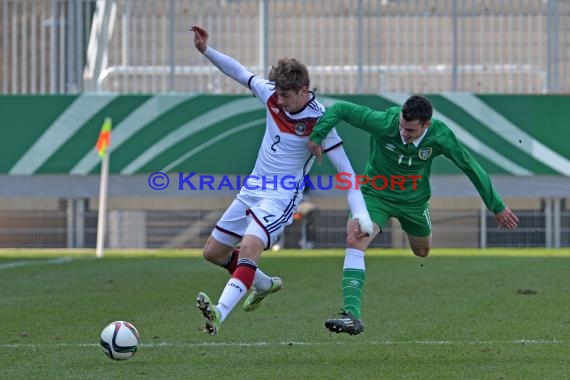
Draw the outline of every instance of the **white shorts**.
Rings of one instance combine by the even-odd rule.
[[[279,240],[285,227],[292,223],[293,215],[297,208],[300,199],[299,195],[294,195],[288,200],[284,199],[262,198],[240,195],[231,204],[218,221],[212,233],[212,237],[219,242],[226,245],[234,247],[241,241],[244,235],[253,235],[261,239],[265,245],[265,249],[268,249]]]

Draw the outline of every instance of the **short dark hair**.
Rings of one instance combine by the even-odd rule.
[[[278,61],[277,65],[272,66],[271,70],[268,76],[269,80],[275,83],[275,87],[281,90],[287,91],[292,89],[297,92],[302,89],[303,85],[309,87],[310,83],[308,69],[303,63],[293,58],[283,58]]]
[[[432,105],[428,99],[422,96],[418,95],[414,95],[407,99],[402,108],[402,116],[405,121],[410,121],[419,120],[423,124],[424,124],[431,119],[433,113],[433,109]]]

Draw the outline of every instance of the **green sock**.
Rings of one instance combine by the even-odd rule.
[[[365,271],[357,269],[344,269],[342,281],[342,291],[345,311],[352,313],[356,318],[361,319],[361,305],[362,291],[365,281]]]

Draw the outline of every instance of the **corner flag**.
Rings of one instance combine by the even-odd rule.
[[[100,157],[102,158],[104,157],[111,142],[111,135],[112,123],[111,118],[106,118],[102,126],[96,145],[96,149]]]
[[[110,147],[111,139],[111,133],[112,123],[111,118],[105,118],[104,122],[99,135],[96,145],[96,149],[102,160],[101,167],[101,175],[99,201],[98,220],[97,236],[96,257],[103,257],[104,253],[105,241],[106,211],[109,171],[109,159],[108,148]]]

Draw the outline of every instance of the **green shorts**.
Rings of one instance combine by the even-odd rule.
[[[403,230],[410,235],[420,237],[428,237],[431,233],[431,222],[428,203],[404,205],[395,204],[363,193],[365,202],[371,218],[373,222],[377,224],[382,230],[390,217],[398,219]]]

